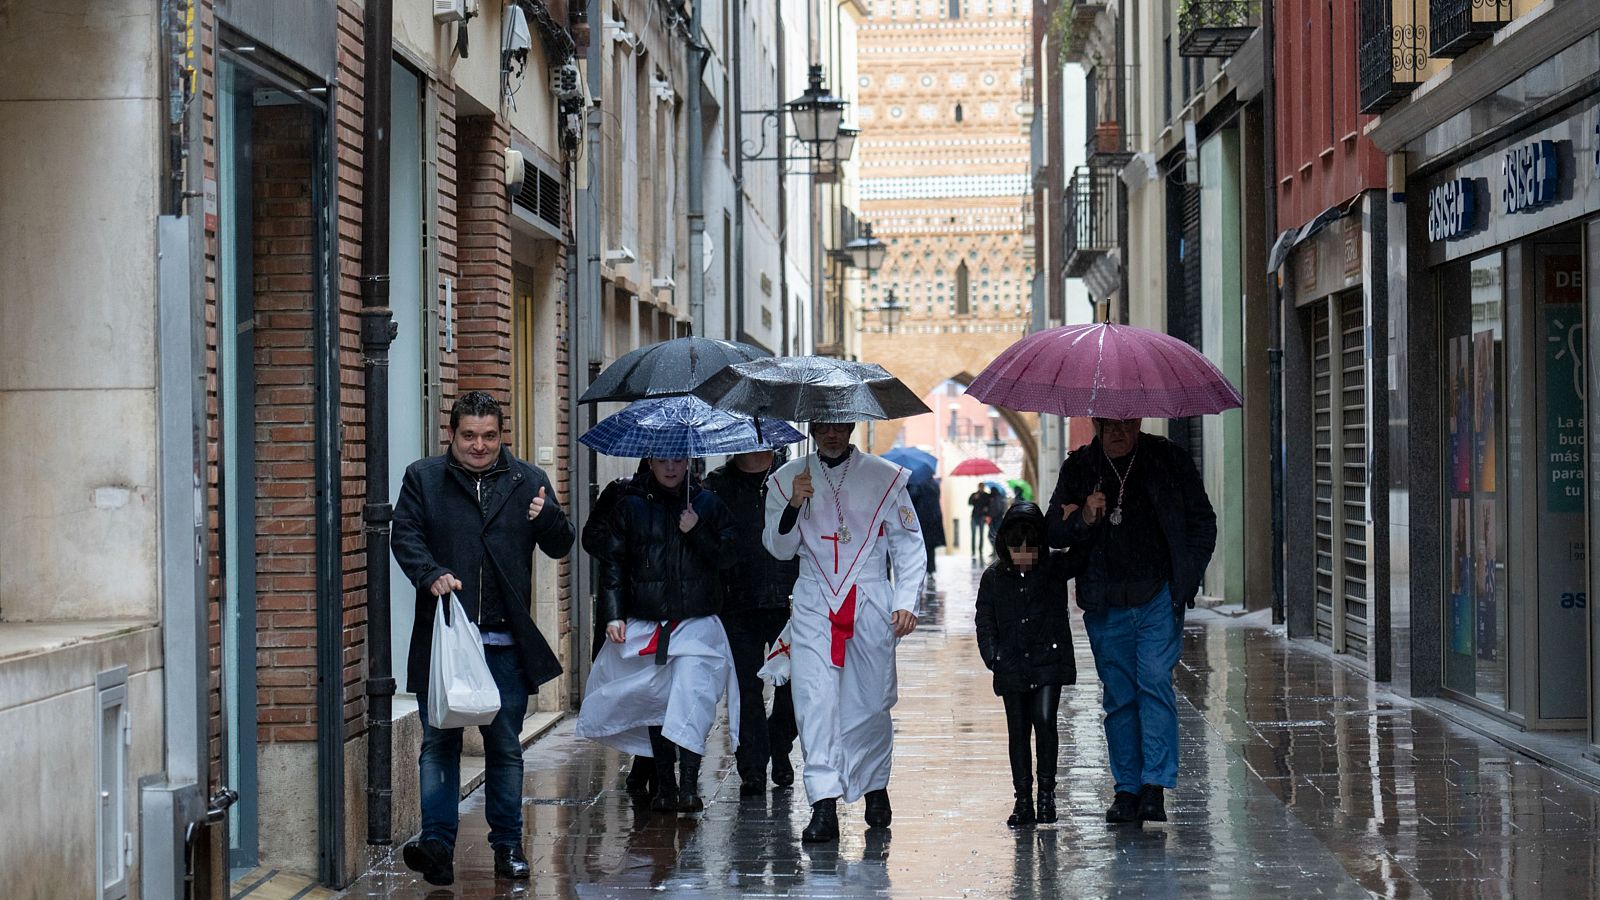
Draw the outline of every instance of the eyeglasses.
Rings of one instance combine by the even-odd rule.
[[[1094,418],[1093,423],[1096,429],[1103,431],[1117,431],[1127,433],[1138,431],[1142,423],[1142,419],[1128,419],[1118,420],[1114,419]]]

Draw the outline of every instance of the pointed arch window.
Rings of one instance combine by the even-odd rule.
[[[955,275],[955,303],[956,315],[965,316],[970,314],[969,279],[969,273],[966,261],[962,260],[957,267]]]

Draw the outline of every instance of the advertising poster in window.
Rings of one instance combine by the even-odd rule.
[[[1464,498],[1450,500],[1451,516],[1452,553],[1451,558],[1449,621],[1449,645],[1451,652],[1464,656],[1472,656],[1474,639],[1473,576],[1471,545],[1471,502]]]
[[[1472,415],[1469,373],[1469,338],[1463,335],[1449,342],[1449,419],[1450,485],[1453,492],[1466,493],[1472,490]]]

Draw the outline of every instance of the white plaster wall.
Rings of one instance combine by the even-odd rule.
[[[8,898],[94,897],[96,893],[98,774],[94,736],[99,710],[94,681],[96,671],[148,656],[136,652],[134,645],[157,643],[151,628],[131,638],[120,638],[29,659],[21,665],[11,661],[0,669],[0,733],[10,737],[0,743],[0,811],[6,823],[0,843],[0,873],[4,873],[3,895]],[[161,670],[157,668],[129,675],[127,705],[134,734],[122,789],[126,817],[124,827],[138,847],[138,778],[160,771],[163,724]],[[13,706],[14,690],[23,686],[47,688],[48,695]],[[138,897],[137,854],[129,874],[131,897]],[[71,684],[60,690],[62,677]]]
[[[307,742],[259,742],[257,751],[259,852],[261,865],[293,872],[317,873],[319,863],[318,843],[320,826],[317,807],[317,743]],[[347,783],[364,777],[365,763],[363,759],[354,769],[346,765]],[[406,761],[396,759],[397,766]],[[359,819],[364,823],[364,812]]]
[[[134,0],[89,3],[21,0],[0,5],[0,133],[7,137],[0,159],[0,334],[7,338],[7,354],[0,366],[0,412],[12,426],[0,440],[0,511],[0,613],[6,620],[154,616],[156,611],[155,428],[154,406],[155,248],[161,109],[156,93],[155,6]]]

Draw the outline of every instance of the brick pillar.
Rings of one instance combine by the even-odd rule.
[[[504,185],[504,150],[509,144],[509,128],[503,120],[488,115],[457,119],[457,261],[459,276],[457,295],[458,367],[457,391],[486,390],[504,405],[510,427],[512,371],[512,266],[509,198]]]

